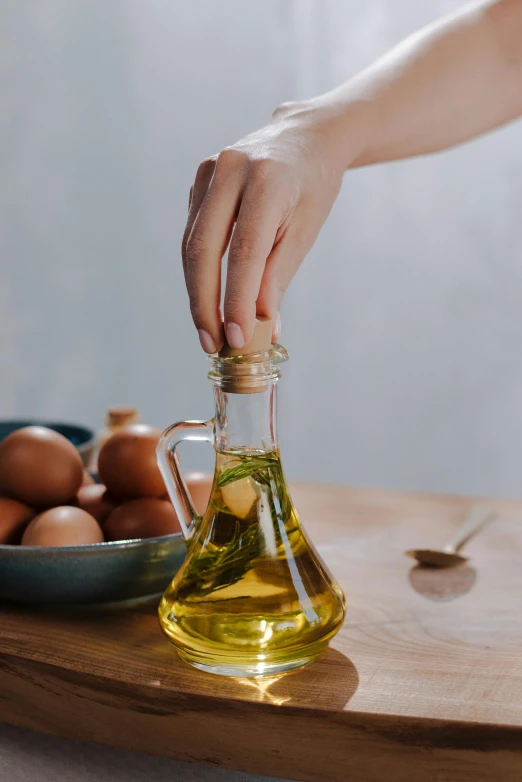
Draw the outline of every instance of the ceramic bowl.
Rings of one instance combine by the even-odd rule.
[[[163,593],[185,558],[185,543],[181,533],[156,538],[109,542],[78,546],[48,547],[0,545],[0,599],[31,604],[90,604],[126,601]],[[17,429],[32,425],[39,425],[55,430],[69,439],[78,449],[86,466],[89,462],[95,441],[94,432],[82,426],[34,420],[0,421],[0,440]]]
[[[182,533],[157,538],[109,542],[78,546],[50,547],[0,545],[0,599],[29,604],[90,604],[126,601],[162,593],[166,588],[184,560],[186,548]]]
[[[52,422],[37,420],[6,420],[0,422],[0,441],[15,430],[29,426],[42,426],[53,430],[61,434],[71,441],[76,447],[80,454],[85,467],[89,464],[95,445],[95,433],[91,430],[85,427],[79,425],[56,422]]]

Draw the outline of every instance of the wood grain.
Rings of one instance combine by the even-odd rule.
[[[403,554],[405,548],[443,544],[469,507],[470,499],[338,487],[296,485],[292,491],[307,530],[345,590],[349,607],[345,625],[322,660],[302,671],[269,680],[235,680],[203,674],[183,664],[159,630],[154,603],[104,609],[61,612],[0,607],[0,720],[14,725],[175,758],[310,782],[464,782],[520,782],[522,771],[522,503],[493,501],[499,517],[466,547],[472,562],[456,571],[428,571],[413,567]]]

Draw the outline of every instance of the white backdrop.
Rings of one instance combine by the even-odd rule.
[[[2,0],[0,46],[2,52],[0,340],[0,416],[43,415],[98,424],[109,403],[136,402],[146,420],[164,427],[174,419],[209,416],[212,409],[205,361],[191,325],[181,271],[179,247],[192,177],[199,160],[262,123],[281,100],[311,95],[343,80],[417,26],[460,4],[454,0],[419,3],[414,0],[262,0],[198,0],[192,3],[158,0]],[[522,495],[522,363],[519,357],[522,326],[521,125],[516,124],[492,136],[440,156],[347,173],[340,198],[315,247],[287,295],[283,313],[283,340],[293,356],[282,385],[281,428],[285,469],[291,477],[451,491]]]

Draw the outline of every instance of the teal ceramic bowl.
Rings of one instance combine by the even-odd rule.
[[[157,538],[110,542],[78,546],[48,547],[0,545],[0,599],[28,604],[51,605],[108,603],[133,600],[162,593],[166,588],[184,560],[186,549],[182,533]]]
[[[157,538],[109,542],[78,546],[48,547],[0,545],[0,600],[42,605],[89,604],[108,603],[133,600],[163,593],[184,560],[186,549],[182,534],[178,533]],[[77,447],[86,465],[94,444],[94,432],[81,426],[43,421],[0,421],[0,440],[17,429],[31,425],[45,426],[61,433]]]

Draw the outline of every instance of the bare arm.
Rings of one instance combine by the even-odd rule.
[[[347,167],[397,159],[443,150],[489,131],[522,115],[522,0],[498,0],[468,7],[465,11],[431,25],[408,38],[368,69],[345,85],[316,100],[334,112],[345,113],[348,123],[351,106],[360,99],[368,106],[365,129],[368,134],[361,153],[354,162],[347,158]]]
[[[415,34],[358,76],[332,91],[311,100],[281,105],[268,125],[202,163],[195,180],[183,244],[183,262],[193,317],[204,349],[209,353],[220,347],[224,339],[220,299],[220,271],[222,258],[230,241],[225,301],[224,323],[228,341],[238,348],[251,336],[255,314],[277,317],[282,296],[316,237],[338,193],[344,171],[352,167],[434,152],[466,141],[522,115],[522,0],[498,0],[474,5]]]

